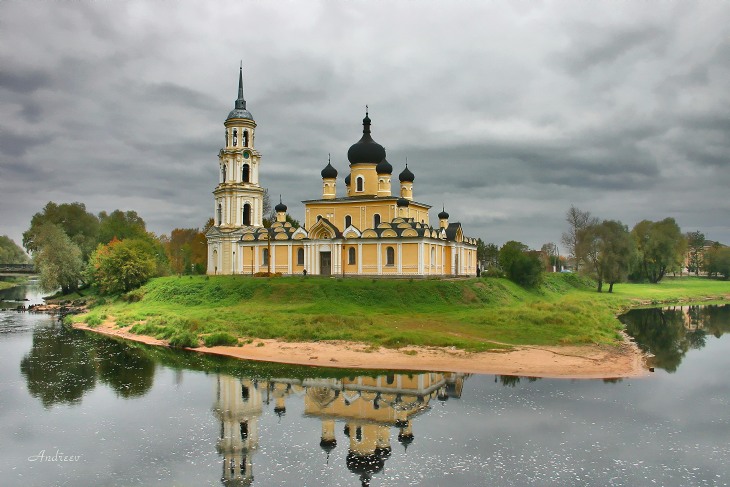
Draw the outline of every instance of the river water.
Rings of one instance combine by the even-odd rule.
[[[0,311],[0,485],[7,486],[273,486],[403,486],[541,486],[681,486],[728,485],[730,481],[730,338],[730,306],[632,311],[622,319],[641,347],[653,354],[654,373],[647,378],[624,380],[556,380],[427,372],[400,373],[316,369],[215,358],[122,342],[62,327],[50,316]],[[2,293],[14,299],[40,300],[39,292],[32,286]],[[0,307],[17,306],[16,300]]]

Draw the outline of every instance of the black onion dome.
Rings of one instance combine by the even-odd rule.
[[[448,219],[449,217],[449,213],[445,212],[445,209],[443,209],[442,212],[439,213],[438,216],[439,219]]]
[[[404,170],[399,174],[399,178],[400,182],[413,182],[415,178],[414,174],[409,170],[407,164]]]
[[[275,211],[278,212],[286,212],[287,210],[287,206],[280,201],[280,203],[275,206]]]
[[[333,179],[337,177],[338,173],[338,172],[328,161],[328,165],[321,171],[321,175],[323,179]]]
[[[346,186],[349,186],[351,183],[351,174],[349,174],[345,177],[344,181]]]
[[[386,154],[384,148],[379,144],[373,140],[370,134],[370,127],[371,121],[366,111],[366,116],[363,120],[363,135],[361,139],[350,147],[348,151],[348,159],[351,164],[376,164],[385,159]]]
[[[397,204],[398,207],[408,207],[409,205],[409,200],[406,199],[401,197],[401,198],[398,199],[396,204]]]
[[[376,169],[377,174],[388,174],[388,175],[392,174],[393,169],[391,164],[386,160],[388,159],[383,159],[382,161],[377,164]]]

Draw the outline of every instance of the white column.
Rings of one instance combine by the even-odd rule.
[[[377,242],[377,274],[380,275],[382,274],[382,254],[381,243]]]
[[[425,274],[424,273],[424,244],[425,243],[421,242],[418,245],[418,273],[421,275]]]
[[[402,243],[398,241],[397,246],[397,255],[398,263],[397,267],[398,269],[397,271],[399,275],[402,275]]]
[[[358,251],[358,258],[357,262],[358,268],[358,274],[362,274],[362,243],[358,243],[357,245]]]
[[[292,263],[293,255],[292,257],[293,246],[290,242],[287,246],[287,263],[288,267],[287,268],[287,272],[288,274],[292,274],[292,267],[293,261]]]
[[[253,247],[254,261],[254,273],[259,272],[259,254],[260,250],[259,246],[255,246]]]
[[[270,253],[269,257],[271,265],[272,272],[276,273],[276,261],[275,257],[276,253],[276,248],[273,244],[269,246]]]

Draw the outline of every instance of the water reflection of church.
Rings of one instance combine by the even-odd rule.
[[[392,451],[391,432],[398,431],[397,439],[405,449],[414,441],[413,422],[417,416],[427,410],[432,399],[444,400],[461,396],[465,375],[453,373],[423,373],[419,374],[392,374],[379,376],[336,379],[273,379],[262,381],[236,378],[222,375],[218,377],[214,412],[221,423],[217,450],[223,458],[222,484],[226,486],[249,486],[254,481],[252,457],[259,444],[258,421],[266,407],[273,402],[275,415],[284,415],[288,396],[304,397],[304,416],[321,418],[320,447],[327,453],[326,462],[338,444],[336,423],[344,423],[343,434],[348,446],[346,461],[347,468],[359,477],[362,485],[369,485],[372,475],[382,471]]]

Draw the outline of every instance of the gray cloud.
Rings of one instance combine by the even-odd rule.
[[[396,180],[407,159],[416,176],[416,198],[437,208],[444,202],[453,219],[464,222],[468,234],[498,243],[517,238],[534,247],[560,238],[565,210],[573,203],[603,218],[618,219],[631,226],[640,220],[674,216],[685,231],[700,229],[710,238],[730,243],[730,207],[725,194],[729,183],[730,43],[725,32],[730,12],[724,4],[483,4],[475,2],[414,4],[403,1],[387,5],[311,2],[306,5],[177,3],[176,7],[138,2],[60,5],[0,2],[0,210],[1,232],[18,240],[30,218],[47,201],[84,201],[90,210],[136,209],[159,234],[177,227],[200,226],[212,214],[211,192],[217,180],[217,153],[223,139],[223,122],[236,97],[238,62],[243,58],[246,98],[257,123],[256,143],[263,156],[261,180],[275,198],[280,193],[295,218],[303,218],[302,201],[322,194],[319,176],[329,153],[340,174],[338,189],[343,194],[347,148],[360,138],[365,104],[370,106],[374,138],[386,147]]]

